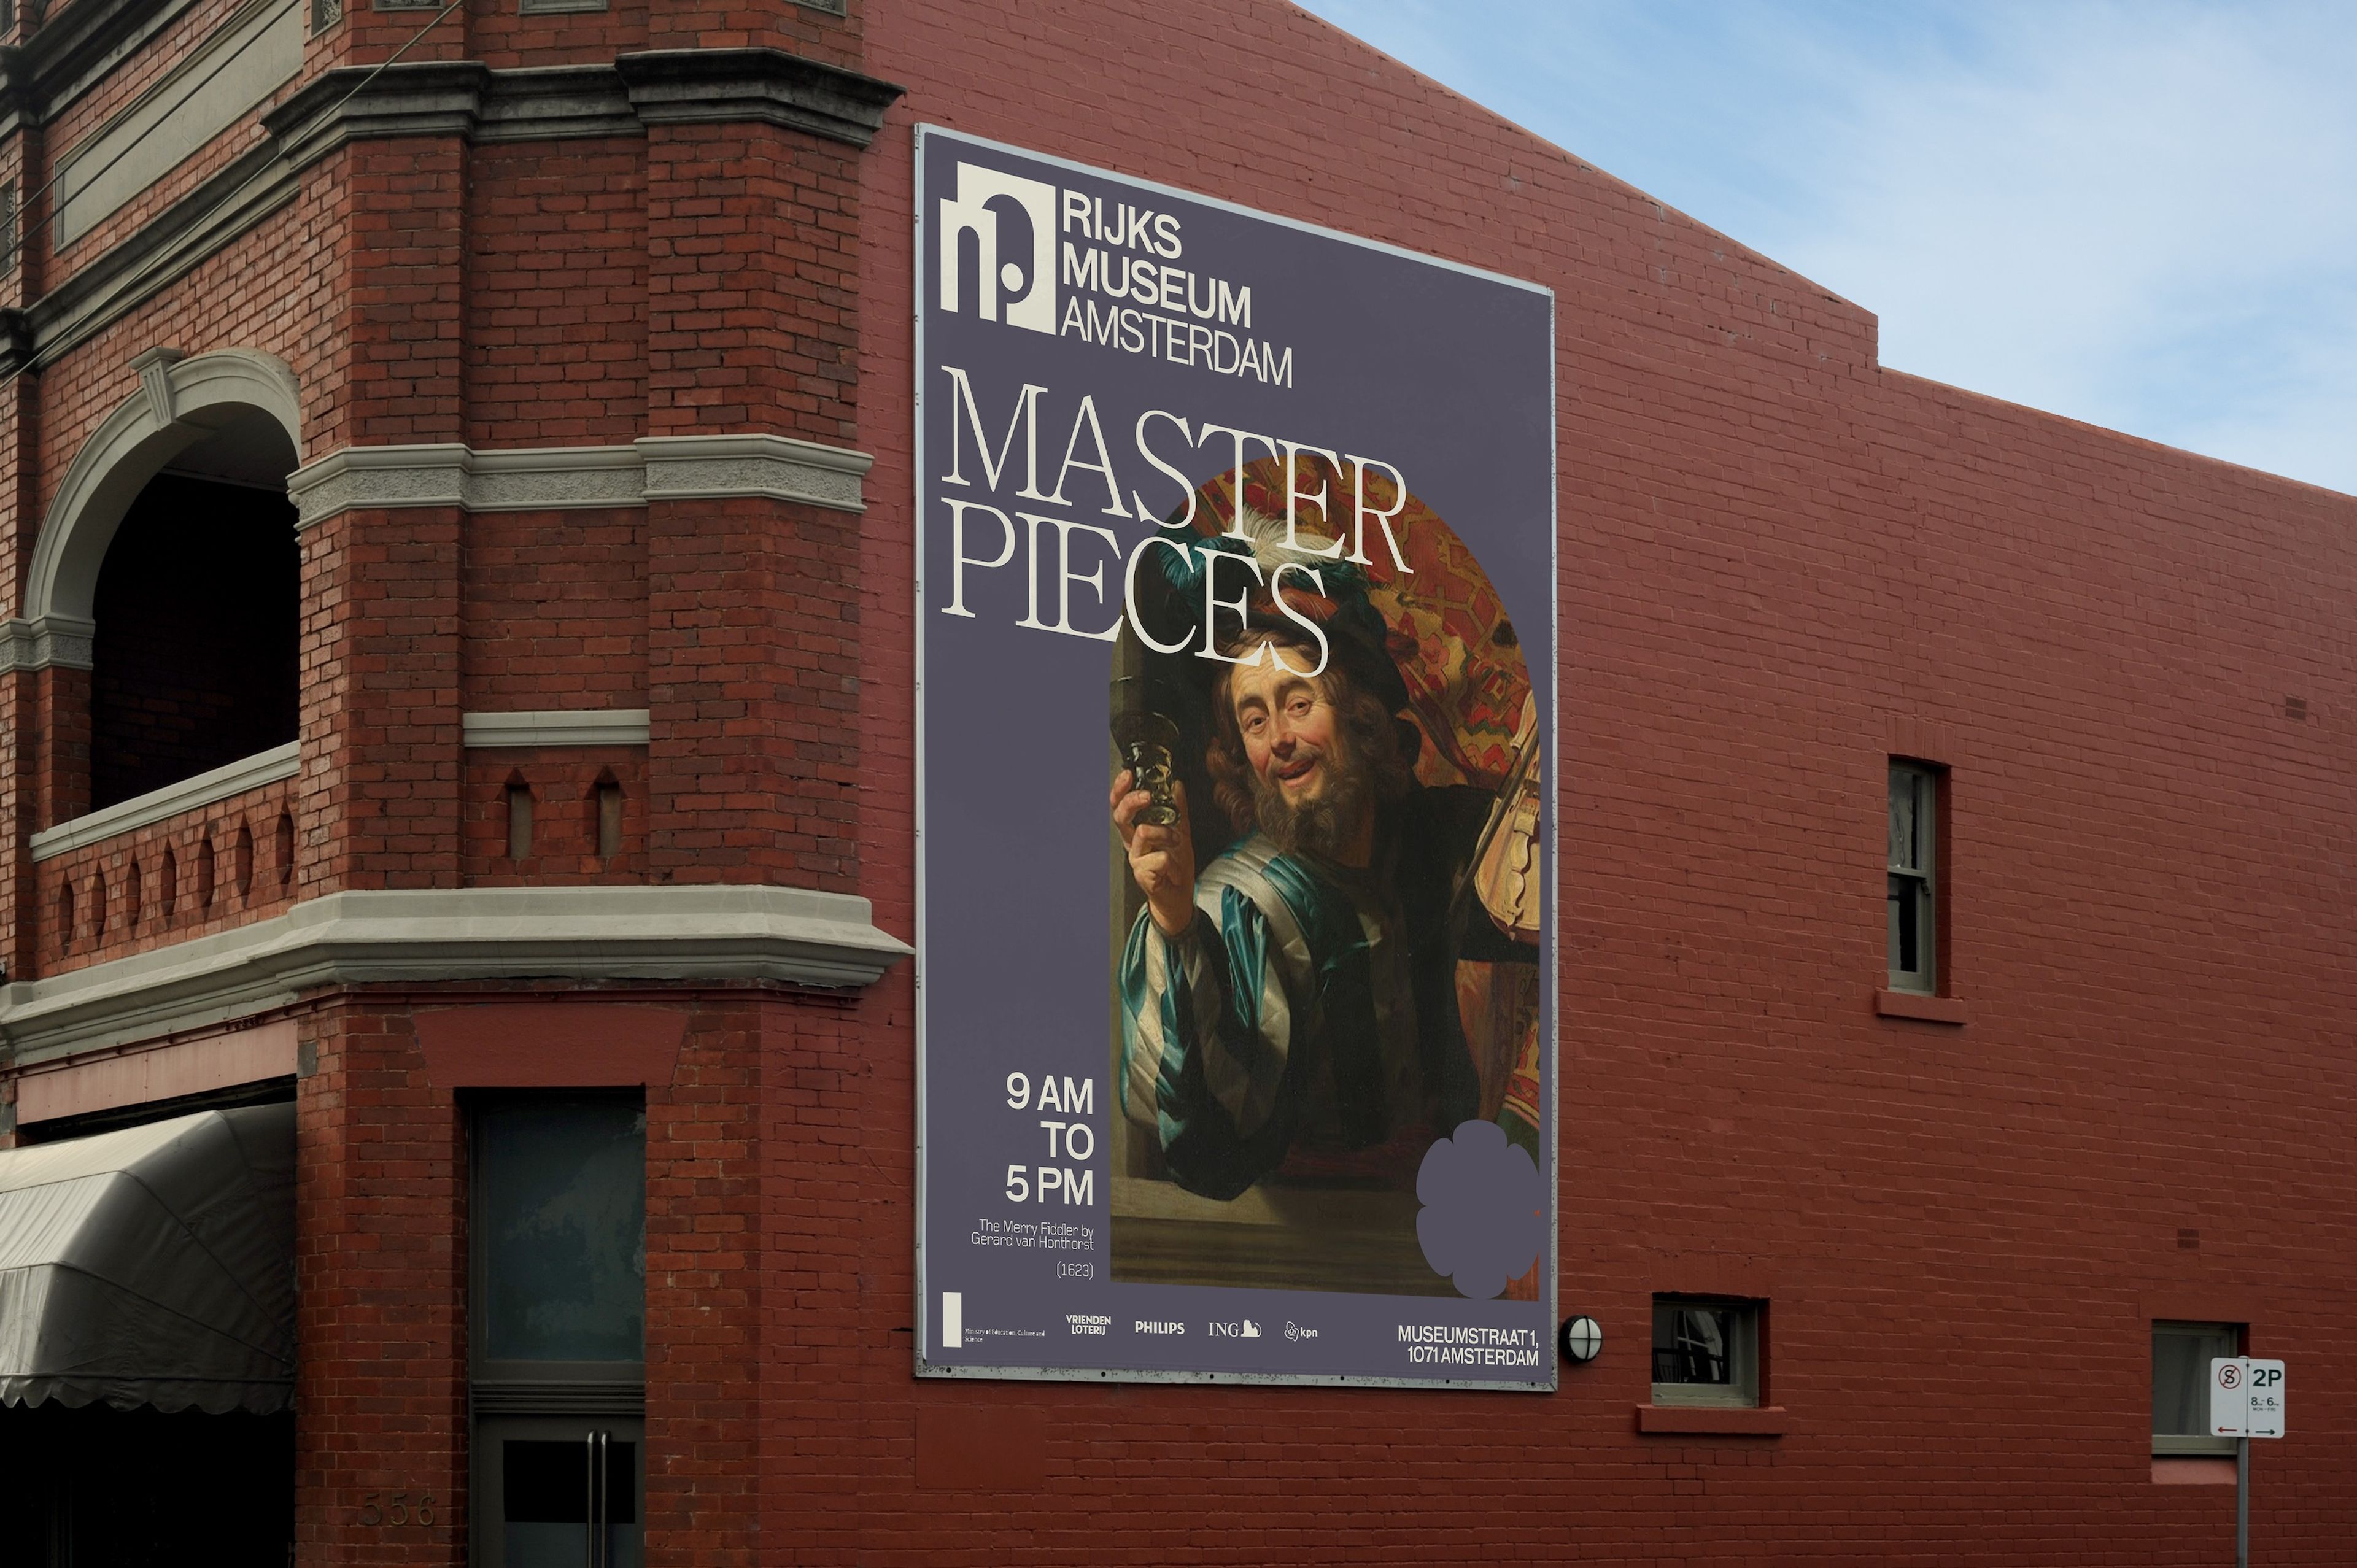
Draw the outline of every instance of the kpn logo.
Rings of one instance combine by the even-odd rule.
[[[1051,335],[1058,333],[1056,300],[1056,188],[1045,183],[962,162],[956,166],[956,192],[942,199],[939,208],[941,310],[956,313],[967,282],[962,264],[967,235],[974,237],[975,311],[983,318]]]

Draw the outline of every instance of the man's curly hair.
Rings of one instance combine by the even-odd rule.
[[[1336,711],[1350,766],[1364,779],[1377,805],[1387,805],[1404,797],[1414,782],[1413,766],[1419,737],[1412,723],[1394,717],[1379,698],[1353,679],[1344,660],[1331,658],[1316,680]],[[1257,783],[1232,707],[1232,666],[1223,666],[1213,689],[1213,732],[1205,757],[1218,803],[1239,835],[1251,830],[1261,818]],[[1296,668],[1310,668],[1317,662],[1318,646],[1305,635],[1281,628],[1251,628],[1222,641],[1219,651],[1233,660],[1258,644],[1286,651]]]

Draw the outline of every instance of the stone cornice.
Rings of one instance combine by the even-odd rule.
[[[0,310],[0,378],[46,365],[161,290],[297,195],[301,170],[338,147],[364,137],[455,136],[479,144],[562,138],[644,135],[648,124],[751,121],[784,124],[855,146],[866,146],[901,88],[776,49],[659,50],[620,57],[611,64],[493,70],[479,61],[402,62],[384,68],[350,67],[321,73],[261,117],[271,138],[229,163],[26,309]],[[82,62],[74,92],[123,57],[94,45],[78,54],[46,40],[70,25],[99,38],[106,27],[133,27],[141,42],[180,10],[186,0],[77,0],[23,49],[0,51],[0,134],[16,111],[51,113],[59,101],[43,83],[64,81],[68,58]]]
[[[853,896],[766,886],[623,886],[340,892],[305,901],[277,917],[40,981],[0,985],[0,1038],[9,1058],[23,1064],[249,1017],[289,1004],[305,993],[339,985],[518,979],[762,982],[839,990],[869,986],[913,950],[873,925],[869,901]]]
[[[861,147],[866,146],[904,88],[770,48],[651,51],[620,56],[615,62],[638,117],[647,124],[764,122],[789,126]]]
[[[759,122],[786,125],[855,146],[867,145],[902,88],[773,48],[666,50],[619,56],[612,64],[495,70],[476,61],[399,63],[371,74],[372,68],[345,67],[315,78],[263,118],[288,162],[298,168],[356,139],[454,135],[479,144],[565,137],[640,135],[650,124]]]
[[[263,145],[240,156],[24,310],[5,313],[21,319],[21,337],[9,341],[0,327],[0,375],[51,362],[195,267],[269,213],[292,201],[297,193],[296,175],[270,146]]]
[[[0,50],[0,137],[27,124],[44,124],[122,62],[138,52],[186,9],[192,0],[74,0],[36,28],[22,46]]]
[[[460,444],[344,447],[307,464],[288,478],[301,531],[350,508],[457,507],[471,511],[558,510],[641,506],[652,500],[759,496],[844,510],[863,510],[862,478],[873,460],[866,454],[764,432],[645,439],[625,446],[476,450]]]
[[[850,511],[864,510],[862,479],[874,461],[868,454],[770,434],[724,435],[641,438],[633,445],[645,465],[644,494],[649,500],[713,498],[756,495]]]
[[[30,619],[14,618],[0,623],[0,672],[59,666],[77,669],[91,669],[95,626],[91,620],[54,613]]]

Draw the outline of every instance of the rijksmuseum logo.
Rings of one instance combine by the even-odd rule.
[[[941,309],[958,312],[965,280],[962,264],[966,235],[974,238],[976,313],[983,318],[1051,335],[1057,334],[1055,188],[1038,181],[962,162],[957,166],[957,191],[942,199],[939,210]]]
[[[947,315],[971,310],[982,320],[1186,362],[1286,386],[1293,385],[1291,348],[1253,338],[1254,289],[1177,263],[1185,252],[1178,215],[962,161],[955,165],[954,189],[937,203],[939,310]]]

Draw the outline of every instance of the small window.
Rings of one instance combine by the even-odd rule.
[[[1762,1305],[1760,1302],[1665,1295],[1657,1295],[1653,1300],[1652,1397],[1654,1405],[1752,1407],[1760,1404],[1760,1345]]]
[[[1938,774],[1921,764],[1893,762],[1889,770],[1888,965],[1889,988],[1928,994],[1936,993],[1936,880],[1938,873]]]
[[[2155,1456],[2233,1455],[2234,1440],[2209,1436],[2208,1402],[2212,1360],[2242,1355],[2243,1332],[2239,1325],[2156,1321],[2152,1326],[2152,1452]]]

